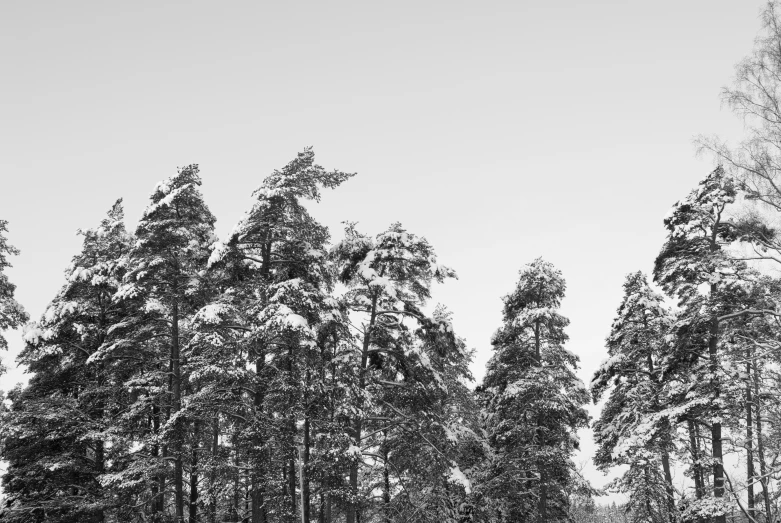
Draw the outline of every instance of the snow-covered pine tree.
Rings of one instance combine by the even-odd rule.
[[[768,457],[777,451],[778,445],[773,437],[767,438],[768,420],[777,415],[779,405],[773,379],[761,378],[765,376],[776,375],[779,355],[778,346],[779,325],[775,315],[778,308],[779,281],[766,276],[753,275],[748,271],[745,276],[757,278],[753,282],[734,286],[721,296],[736,313],[732,318],[721,323],[720,359],[724,378],[721,389],[722,414],[725,454],[744,455],[746,467],[745,479],[734,471],[725,471],[728,492],[745,517],[770,521],[777,510],[770,501],[772,484],[768,477]]]
[[[767,0],[760,15],[761,29],[755,40],[751,53],[737,64],[732,86],[723,90],[723,99],[743,121],[745,128],[745,139],[735,148],[715,138],[700,140],[704,149],[714,153],[730,175],[735,177],[748,205],[741,209],[742,216],[735,222],[742,238],[752,245],[746,258],[763,260],[763,269],[781,262],[781,237],[778,233],[777,214],[781,209],[781,195],[779,151],[781,122],[781,5],[778,0]],[[745,348],[750,352],[750,380],[759,384],[752,395],[752,403],[758,409],[773,408],[777,394],[774,387],[766,385],[778,351],[778,342],[761,334]],[[756,410],[752,418],[757,447],[750,449],[757,458],[759,467],[768,471],[764,453],[772,439],[766,436],[771,424],[763,424],[763,419]],[[765,473],[759,471],[758,480],[762,485],[763,508],[757,509],[766,513],[760,517],[768,521],[778,517],[778,509],[771,507],[772,487]],[[772,318],[777,311],[777,307],[765,317]]]
[[[173,510],[177,521],[183,521],[185,516],[184,471],[185,460],[189,457],[185,451],[189,436],[194,435],[195,419],[184,408],[188,405],[184,397],[194,392],[188,375],[194,370],[189,362],[193,334],[192,317],[209,299],[210,285],[203,285],[203,276],[215,237],[214,228],[215,219],[205,203],[199,189],[201,182],[197,164],[178,169],[177,174],[159,183],[151,196],[151,203],[144,212],[135,232],[135,242],[124,263],[128,271],[117,294],[118,300],[139,297],[145,301],[144,308],[135,312],[145,320],[136,324],[138,328],[127,342],[145,346],[150,353],[157,353],[152,359],[156,373],[142,378],[150,384],[146,391],[157,396],[152,398],[145,394],[139,396],[135,408],[142,417],[153,419],[153,432],[150,453],[162,450],[161,461],[173,463],[172,485],[174,496]],[[164,512],[165,474],[160,474],[158,490],[152,492],[157,499],[152,501],[153,514]],[[197,447],[198,440],[189,437],[190,444]]]
[[[470,521],[473,509],[472,480],[479,461],[486,456],[479,424],[479,410],[473,394],[466,385],[473,380],[467,366],[472,358],[463,339],[455,337],[450,314],[441,304],[434,311],[430,319],[422,319],[409,340],[399,332],[396,342],[398,350],[408,345],[406,358],[388,358],[376,372],[377,382],[383,386],[373,390],[378,416],[373,422],[385,422],[386,426],[366,435],[362,443],[364,460],[382,470],[382,474],[367,474],[369,486],[382,491],[382,503],[365,507],[361,514],[362,520],[372,520],[382,516],[381,521],[400,523],[406,521],[457,523]]]
[[[578,445],[577,430],[588,425],[589,417],[584,407],[590,400],[588,392],[574,372],[579,361],[576,355],[563,347],[568,338],[564,330],[570,321],[558,312],[566,287],[562,273],[548,262],[538,258],[523,268],[515,290],[504,297],[503,324],[492,339],[494,353],[488,364],[482,388],[486,414],[485,427],[495,454],[491,472],[483,487],[486,499],[497,505],[499,521],[505,522],[535,519],[540,522],[568,520],[566,490],[573,480],[572,454]]]
[[[8,222],[0,219],[0,349],[7,349],[7,340],[3,337],[3,332],[8,329],[13,329],[22,326],[29,318],[21,305],[15,300],[14,295],[16,287],[10,281],[8,277],[3,271],[11,265],[8,259],[9,255],[18,255],[19,251],[12,246],[8,244],[5,234],[8,230],[7,228]],[[0,365],[0,374],[4,371],[2,365]]]
[[[349,312],[354,344],[346,346],[344,384],[349,388],[348,405],[337,414],[346,420],[346,428],[351,439],[348,455],[350,462],[346,523],[356,523],[363,509],[369,509],[373,480],[362,465],[365,457],[374,463],[378,456],[384,470],[389,466],[378,439],[369,439],[375,436],[383,437],[391,430],[402,430],[413,440],[425,441],[428,424],[426,403],[410,401],[389,401],[388,388],[401,388],[393,395],[400,400],[406,389],[420,395],[428,385],[436,389],[439,373],[427,355],[428,345],[419,342],[425,335],[445,329],[436,348],[443,355],[450,350],[458,350],[446,317],[428,317],[422,310],[430,296],[431,284],[456,275],[452,270],[438,263],[432,246],[423,238],[407,232],[400,224],[394,224],[386,231],[373,238],[359,233],[352,224],[347,227],[344,239],[331,250],[339,279],[348,288],[342,299]],[[429,440],[427,448],[431,459],[443,461],[446,471],[453,465],[445,453]],[[463,473],[452,473],[454,478],[463,479]],[[391,503],[387,494],[383,502]],[[417,378],[427,373],[428,378]]]
[[[128,310],[112,299],[120,283],[124,271],[119,262],[129,248],[130,239],[124,228],[121,201],[117,201],[98,228],[79,232],[84,237],[82,251],[75,257],[66,272],[66,283],[48,307],[40,321],[27,327],[25,337],[26,345],[19,359],[33,375],[27,387],[13,392],[11,410],[4,416],[2,458],[10,463],[2,482],[8,501],[3,517],[10,521],[104,521],[107,511],[119,509],[124,500],[103,488],[101,477],[122,468],[122,456],[129,444],[125,434],[117,432],[110,421],[123,410],[127,399],[122,378],[129,372],[126,361],[104,358],[106,349],[121,337]]]
[[[779,153],[781,114],[781,5],[778,0],[765,1],[760,17],[761,29],[755,40],[752,52],[737,64],[732,86],[723,90],[723,99],[743,121],[745,128],[745,137],[737,147],[732,147],[715,138],[700,139],[703,149],[712,152],[730,175],[734,176],[748,205],[741,209],[742,216],[735,221],[741,238],[751,244],[746,258],[764,260],[763,266],[767,267],[781,262],[781,237],[778,233],[777,214],[781,209],[781,194]],[[752,358],[761,365],[778,350],[767,350],[766,338],[759,347],[754,340],[748,350],[764,356]],[[758,433],[762,424],[761,418],[751,416]],[[764,502],[765,518],[771,518],[770,503]],[[754,405],[759,405],[763,397],[753,397]],[[760,395],[769,399],[773,394],[767,394],[760,389]],[[763,497],[768,498],[767,490],[763,482]],[[759,456],[759,465],[763,467],[764,458]],[[767,481],[761,473],[759,481]],[[759,448],[753,448],[752,453],[759,452]],[[759,368],[759,375],[763,374],[763,369]]]
[[[676,421],[657,414],[667,406],[663,378],[663,360],[666,355],[666,336],[671,327],[672,315],[664,303],[663,297],[651,289],[644,274],[639,272],[628,275],[624,284],[624,295],[607,340],[608,359],[601,365],[592,379],[591,391],[596,404],[609,391],[599,419],[593,424],[594,436],[598,448],[594,461],[600,469],[606,470],[615,466],[626,465],[630,468],[612,484],[614,488],[629,495],[628,506],[632,509],[631,516],[634,521],[674,522],[676,514],[670,462],[670,455],[673,449],[673,431]]]
[[[672,406],[679,417],[686,417],[692,422],[691,430],[698,431],[700,423],[710,427],[710,434],[713,496],[699,500],[688,507],[693,517],[713,517],[716,523],[724,523],[726,516],[725,485],[723,459],[722,419],[724,404],[721,394],[724,377],[721,349],[725,320],[744,313],[744,307],[733,299],[733,291],[747,279],[745,263],[732,258],[724,247],[735,239],[735,232],[726,214],[729,206],[735,201],[736,191],[734,180],[720,167],[710,173],[687,198],[674,205],[664,222],[668,232],[668,238],[655,262],[654,279],[669,295],[677,298],[680,311],[674,328],[676,338],[665,372],[680,376],[679,386],[673,393]],[[694,451],[698,443],[692,437]]]
[[[328,171],[314,163],[313,149],[307,148],[290,163],[268,176],[253,194],[256,201],[223,244],[219,244],[210,257],[211,271],[220,273],[225,286],[221,295],[198,314],[202,330],[239,334],[238,345],[245,361],[236,372],[233,386],[242,385],[248,393],[242,396],[242,416],[247,420],[239,439],[249,450],[251,517],[253,523],[269,521],[294,521],[300,507],[305,520],[310,520],[312,480],[319,481],[321,518],[327,501],[330,505],[330,477],[325,470],[331,468],[326,450],[314,452],[314,434],[329,434],[330,417],[324,408],[333,403],[335,369],[332,354],[345,326],[337,302],[330,298],[332,278],[326,264],[326,246],[330,233],[307,212],[303,201],[320,201],[322,188],[335,188],[354,175],[338,171]],[[284,470],[284,482],[278,479],[280,469]],[[300,468],[304,476],[296,479]]]

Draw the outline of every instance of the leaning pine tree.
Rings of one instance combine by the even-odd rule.
[[[331,421],[323,412],[325,398],[334,392],[325,373],[334,366],[327,364],[342,318],[335,300],[330,298],[331,276],[326,266],[326,249],[330,233],[309,214],[304,202],[320,201],[322,190],[335,188],[354,175],[336,170],[328,171],[315,163],[313,149],[307,148],[284,167],[271,173],[253,194],[255,202],[224,243],[216,245],[210,259],[211,272],[225,285],[220,295],[197,315],[202,331],[219,332],[221,339],[237,338],[242,360],[239,371],[231,369],[230,375],[219,378],[234,388],[241,386],[246,393],[233,402],[234,418],[242,421],[235,441],[247,448],[250,519],[253,523],[299,521],[299,510],[307,521],[311,518],[313,493],[319,489],[320,501],[317,508],[322,519],[331,502],[332,479],[323,469],[332,459],[328,452],[317,453],[315,439],[330,434]],[[211,357],[215,362],[224,361],[225,352],[212,344]]]
[[[590,400],[587,390],[574,373],[579,361],[578,357],[563,347],[568,338],[564,331],[569,321],[557,311],[565,292],[565,281],[560,271],[547,261],[537,259],[522,269],[515,290],[504,298],[504,323],[493,337],[494,354],[488,364],[482,390],[485,403],[486,427],[490,443],[495,453],[488,478],[483,486],[484,494],[495,508],[498,521],[506,522],[534,519],[538,521],[568,521],[568,500],[566,492],[575,483],[574,467],[571,457],[578,444],[576,430],[588,425],[588,415],[584,407]]]
[[[719,166],[701,181],[698,188],[674,206],[664,222],[668,232],[668,238],[655,262],[654,279],[668,294],[677,298],[680,311],[675,327],[675,342],[664,372],[681,376],[681,388],[669,409],[675,414],[693,422],[696,431],[699,424],[710,428],[712,483],[712,497],[704,497],[704,478],[695,481],[698,500],[689,507],[688,516],[712,518],[715,523],[725,523],[728,506],[725,497],[725,475],[723,460],[722,420],[725,414],[724,340],[730,321],[750,313],[736,296],[736,291],[744,287],[751,278],[744,262],[733,258],[725,248],[737,238],[735,229],[727,214],[737,195],[735,181]]]

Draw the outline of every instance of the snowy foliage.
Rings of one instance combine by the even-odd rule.
[[[574,373],[578,363],[578,357],[563,347],[567,339],[564,329],[570,322],[557,311],[567,289],[562,274],[549,262],[538,259],[523,268],[514,290],[504,298],[504,324],[493,337],[494,354],[489,361],[482,389],[485,429],[494,454],[480,487],[502,515],[500,521],[516,521],[529,518],[538,518],[544,521],[567,521],[567,492],[575,479],[571,455],[579,445],[576,430],[588,425],[588,416],[584,408],[590,398],[584,386]]]
[[[14,299],[15,285],[10,282],[4,270],[11,266],[8,256],[18,254],[18,250],[8,244],[4,234],[7,232],[7,222],[0,219],[0,349],[7,349],[7,341],[3,335],[3,331],[20,327],[27,321],[28,317],[21,305]],[[0,366],[0,373],[4,369]]]

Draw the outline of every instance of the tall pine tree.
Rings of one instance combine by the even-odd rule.
[[[579,360],[576,355],[563,347],[568,338],[564,330],[570,321],[558,312],[566,287],[562,273],[547,261],[537,259],[523,268],[515,289],[503,299],[503,324],[492,339],[494,353],[489,361],[482,389],[489,441],[495,453],[492,472],[485,487],[487,497],[496,501],[501,521],[536,520],[542,522],[568,520],[568,501],[566,492],[574,481],[572,455],[578,444],[576,431],[587,425],[589,419],[584,407],[590,400],[587,390],[574,373]]]
[[[162,450],[161,460],[172,463],[173,510],[177,521],[183,521],[185,512],[184,471],[188,438],[193,446],[198,442],[190,436],[196,420],[186,411],[186,397],[193,392],[189,376],[192,368],[189,362],[193,332],[191,325],[192,316],[209,300],[210,287],[202,282],[212,245],[217,241],[214,232],[215,219],[206,205],[199,189],[201,182],[197,165],[191,165],[179,170],[177,174],[159,183],[151,197],[151,203],[144,212],[135,232],[135,242],[124,263],[128,269],[122,288],[118,292],[118,298],[141,297],[146,305],[136,313],[144,315],[145,321],[138,324],[135,341],[152,347],[159,354],[152,361],[156,364],[157,396],[151,403],[144,401],[144,407],[154,419],[155,447],[153,454]],[[158,478],[157,504],[153,503],[155,513],[163,512],[165,497],[165,473]]]
[[[628,470],[613,484],[620,491],[628,494],[633,521],[675,521],[675,507],[670,458],[673,447],[672,429],[677,421],[657,414],[667,406],[663,377],[663,361],[666,355],[666,336],[671,327],[672,319],[670,312],[664,305],[662,296],[651,289],[644,274],[639,272],[628,275],[624,284],[624,295],[607,341],[608,360],[602,364],[592,379],[591,388],[595,403],[609,390],[609,396],[593,429],[598,448],[594,461],[603,470],[619,465],[628,465]]]
[[[124,501],[103,489],[102,476],[122,468],[121,456],[128,448],[126,435],[117,432],[111,420],[124,408],[125,398],[122,374],[129,370],[124,362],[105,357],[106,351],[123,333],[123,323],[128,315],[127,308],[113,299],[124,271],[119,262],[129,248],[130,239],[124,228],[122,207],[119,200],[96,229],[80,231],[84,239],[81,253],[74,258],[66,273],[66,283],[48,307],[40,321],[28,327],[25,334],[26,345],[19,358],[33,375],[27,388],[12,392],[12,408],[4,417],[2,456],[10,463],[2,482],[8,498],[5,517],[12,521],[103,521],[107,512],[121,507]]]
[[[720,167],[710,173],[688,197],[675,204],[664,223],[668,231],[668,238],[655,262],[654,279],[668,294],[677,298],[680,310],[675,326],[675,342],[665,372],[682,376],[676,396],[669,407],[692,422],[690,431],[698,432],[701,423],[710,428],[712,483],[712,497],[703,497],[690,507],[692,514],[713,518],[718,523],[726,522],[725,478],[724,474],[722,420],[725,404],[722,394],[725,380],[722,348],[726,321],[745,312],[740,300],[735,300],[735,292],[749,279],[744,262],[735,260],[725,247],[736,239],[735,232],[727,213],[737,194],[734,180]],[[697,438],[692,436],[692,451],[697,453]],[[704,480],[699,480],[698,489],[704,489]]]

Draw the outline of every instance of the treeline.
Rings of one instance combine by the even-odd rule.
[[[329,246],[329,231],[310,215],[304,202],[319,200],[323,188],[336,188],[353,175],[316,166],[311,148],[268,177],[253,194],[254,204],[224,242],[214,236],[215,219],[204,202],[198,168],[193,164],[157,185],[133,235],[125,230],[120,200],[96,228],[82,232],[83,246],[66,271],[64,284],[39,320],[24,326],[25,346],[18,360],[32,373],[28,386],[9,391],[2,419],[3,521],[129,521],[370,522],[567,521],[571,497],[591,494],[570,463],[577,429],[586,425],[588,392],[573,374],[578,358],[564,349],[566,320],[556,311],[566,289],[560,272],[541,259],[523,268],[516,289],[505,298],[504,324],[497,333],[485,383],[477,393],[470,389],[472,352],[456,334],[446,307],[428,305],[432,285],[456,276],[453,270],[439,263],[431,244],[396,223],[377,235],[366,235],[349,223],[341,240]],[[26,319],[4,275],[2,328],[20,326]],[[2,240],[3,253],[14,253]]]

